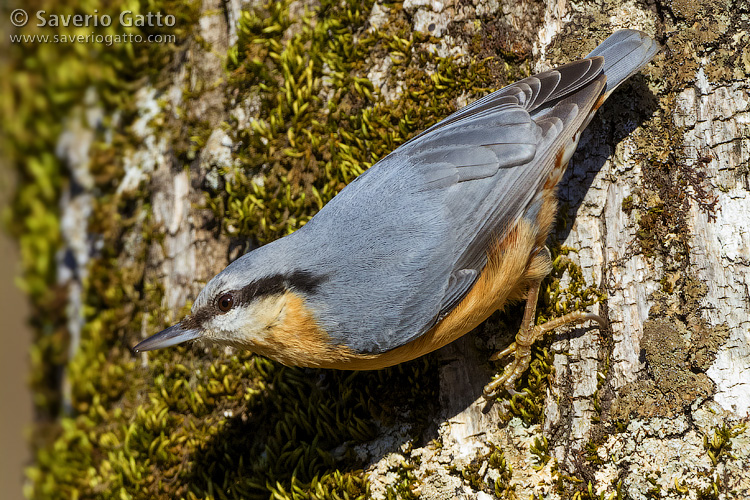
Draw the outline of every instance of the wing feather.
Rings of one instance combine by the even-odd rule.
[[[576,133],[603,90],[605,78],[601,76],[602,58],[571,63],[552,71],[528,78],[501,90],[502,95],[483,99],[481,103],[458,116],[452,115],[448,125],[437,124],[411,145],[408,153],[416,166],[434,175],[433,169],[439,170],[442,183],[434,186],[444,191],[445,204],[449,207],[457,203],[465,213],[455,241],[465,243],[458,253],[436,321],[455,307],[472,287],[485,265],[490,242],[495,238],[502,238],[523,214],[553,168],[557,148]],[[561,86],[571,90],[572,94],[565,94]],[[509,96],[515,100],[515,106],[509,104]],[[500,103],[498,109],[493,108],[492,102]],[[454,279],[458,272],[464,279]],[[431,328],[430,323],[419,334]]]

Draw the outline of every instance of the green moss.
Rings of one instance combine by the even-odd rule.
[[[718,474],[714,473],[710,478],[708,484],[705,488],[698,488],[696,491],[696,498],[699,500],[719,500],[723,498],[722,493],[724,489],[722,486],[722,481]]]
[[[736,460],[737,458],[731,454],[732,444],[731,440],[743,432],[746,426],[745,424],[740,424],[732,426],[725,423],[715,429],[712,436],[704,435],[703,442],[705,449],[714,466],[718,465],[719,461],[724,461],[728,459]]]
[[[662,492],[661,488],[658,483],[659,475],[655,474],[649,474],[646,479],[650,486],[646,492],[646,497],[650,499],[657,499],[662,497]]]
[[[536,437],[534,443],[529,450],[533,456],[534,464],[534,469],[539,470],[543,468],[548,463],[551,458],[549,454],[549,444],[547,438],[543,436],[539,437]]]
[[[622,481],[617,481],[608,488],[597,495],[594,491],[598,488],[594,481],[583,481],[574,477],[557,474],[557,491],[565,498],[569,498],[572,500],[625,500],[629,497],[623,487]]]
[[[461,470],[454,467],[451,472],[460,475],[464,482],[475,491],[482,491],[490,494],[494,493],[500,499],[514,499],[518,498],[515,492],[516,486],[510,482],[513,474],[511,466],[505,460],[504,451],[492,443],[488,443],[490,448],[487,453],[477,453],[474,459]],[[489,469],[495,470],[493,475],[487,474]],[[479,475],[483,470],[485,475]]]
[[[208,195],[207,202],[230,236],[250,238],[263,244],[299,228],[348,183],[411,136],[449,114],[456,97],[465,92],[475,95],[486,91],[491,82],[486,63],[458,64],[419,47],[429,38],[412,31],[406,16],[395,9],[385,30],[369,30],[352,37],[363,25],[372,3],[324,1],[316,12],[309,12],[293,26],[282,1],[243,14],[239,27],[239,43],[230,53],[231,83],[238,91],[251,96],[260,104],[248,130],[235,130],[241,167],[228,174],[224,190]],[[365,75],[368,61],[392,60],[392,69],[404,83],[404,91],[389,103],[378,93]],[[325,102],[320,94],[331,96]]]
[[[418,464],[403,462],[389,471],[398,473],[396,483],[387,485],[386,490],[386,496],[387,500],[417,500],[420,496],[420,482],[413,471]]]
[[[585,452],[585,457],[588,462],[594,465],[601,465],[605,462],[601,459],[598,454],[599,444],[592,441],[586,443],[584,450]]]
[[[141,77],[155,74],[153,69],[168,63],[174,47],[164,44],[136,44],[116,43],[108,47],[85,43],[15,43],[8,46],[10,58],[3,59],[3,74],[0,104],[4,116],[1,148],[18,177],[18,189],[3,218],[7,228],[19,241],[23,275],[17,281],[32,301],[32,326],[36,334],[31,356],[36,410],[42,419],[52,418],[59,412],[61,373],[67,357],[67,340],[65,310],[66,290],[57,285],[55,257],[62,243],[58,210],[60,194],[67,183],[65,167],[55,155],[55,147],[65,120],[73,116],[70,111],[81,102],[87,89],[96,89],[97,105],[127,111],[133,82]],[[97,8],[99,15],[109,15],[114,19],[125,9],[140,12],[150,8],[176,14],[178,24],[168,32],[182,40],[186,34],[187,19],[195,10],[190,3],[175,9],[176,2],[116,2],[105,5],[89,2],[43,2],[35,8],[61,15],[92,13]],[[105,36],[158,34],[160,29],[125,27],[113,22],[110,27],[99,26],[96,33]],[[67,28],[37,27],[31,23],[19,32],[30,35],[71,35]]]
[[[494,482],[493,489],[495,494],[498,498],[511,500],[518,498],[515,492],[516,487],[511,481],[513,472],[511,467],[505,460],[504,452],[490,442],[490,453],[488,459],[488,466],[496,471],[498,474]]]
[[[622,211],[629,215],[630,215],[631,210],[632,211],[634,207],[633,201],[633,197],[631,194],[623,199],[621,209],[622,207]]]
[[[288,492],[277,482],[277,488],[271,488],[272,498],[288,498],[294,500],[324,500],[346,498],[353,500],[369,498],[369,489],[364,473],[343,475],[338,471],[334,471],[319,478],[314,478],[310,485],[301,485],[294,477]]]
[[[592,285],[587,285],[582,269],[567,257],[574,249],[554,244],[550,247],[553,258],[553,267],[552,271],[543,284],[543,289],[547,293],[540,293],[541,302],[538,306],[538,318],[542,323],[559,316],[578,310],[584,310],[607,297],[603,291]],[[563,278],[567,278],[568,282],[565,286],[561,286]],[[596,281],[595,276],[592,281]]]
[[[582,490],[584,481],[582,479],[566,474],[561,468],[556,458],[551,467],[551,471],[555,484],[555,491],[564,498],[569,498],[576,494],[580,495]]]
[[[518,417],[528,426],[542,423],[544,412],[544,400],[547,389],[551,384],[554,374],[553,353],[545,346],[535,346],[532,350],[532,359],[528,370],[519,380],[516,386],[521,388],[518,394],[514,395],[508,399],[508,408],[510,415]]]
[[[583,466],[579,459],[575,459],[577,471],[574,475],[570,475],[562,470],[556,460],[553,463],[551,470],[555,483],[555,491],[563,498],[582,500],[624,500],[631,497],[628,496],[621,479],[616,479],[611,483],[607,484],[605,488],[601,488],[602,484],[595,479],[595,470],[587,466]],[[591,453],[591,447],[587,447],[586,454]],[[598,489],[602,489],[599,494],[594,493]]]
[[[487,487],[482,476],[479,473],[486,459],[486,456],[477,456],[474,460],[465,467],[460,470],[460,474],[465,483],[475,491],[481,491]]]

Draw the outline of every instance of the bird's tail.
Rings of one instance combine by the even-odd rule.
[[[585,57],[604,56],[604,66],[603,71],[607,78],[605,96],[609,95],[620,84],[647,64],[656,54],[660,49],[659,44],[643,32],[629,29],[616,31]]]

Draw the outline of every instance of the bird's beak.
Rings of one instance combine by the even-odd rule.
[[[144,351],[148,351],[173,346],[191,340],[195,340],[201,336],[201,329],[187,328],[183,327],[182,323],[178,323],[144,340],[136,345],[132,350],[137,353]]]

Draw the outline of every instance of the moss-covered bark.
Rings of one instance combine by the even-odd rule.
[[[741,126],[748,102],[723,109],[711,96],[731,92],[747,95],[748,12],[741,3],[710,7],[708,3],[583,3],[303,1],[252,2],[242,10],[230,2],[178,3],[167,1],[39,5],[54,13],[144,11],[177,14],[178,26],[158,32],[178,35],[173,45],[16,45],[3,79],[4,146],[22,181],[5,220],[20,244],[24,261],[23,283],[35,309],[32,386],[40,419],[33,440],[35,462],[28,470],[27,495],[32,498],[450,498],[483,492],[502,498],[715,498],[749,491],[738,464],[750,456],[743,411],[726,365],[749,346],[740,338],[750,321],[732,282],[704,260],[731,261],[736,276],[748,276],[750,258],[729,229],[726,209],[747,201],[747,150]],[[241,252],[295,231],[352,179],[404,141],[467,102],[545,65],[578,58],[614,30],[613,20],[651,32],[665,45],[664,53],[604,106],[586,134],[561,189],[561,220],[550,244],[556,264],[540,299],[539,322],[578,308],[597,308],[611,320],[611,333],[580,329],[555,335],[539,346],[506,416],[473,403],[496,367],[484,362],[493,349],[506,346],[520,319],[520,308],[494,316],[474,333],[436,354],[380,372],[349,373],[288,368],[247,353],[185,347],[135,357],[128,347],[184,312],[202,284]],[[663,451],[676,442],[685,446],[682,460]],[[724,289],[732,307],[711,302]],[[639,458],[654,451],[659,471]],[[717,250],[711,241],[728,240],[731,251]],[[721,274],[720,289],[708,278]]]

